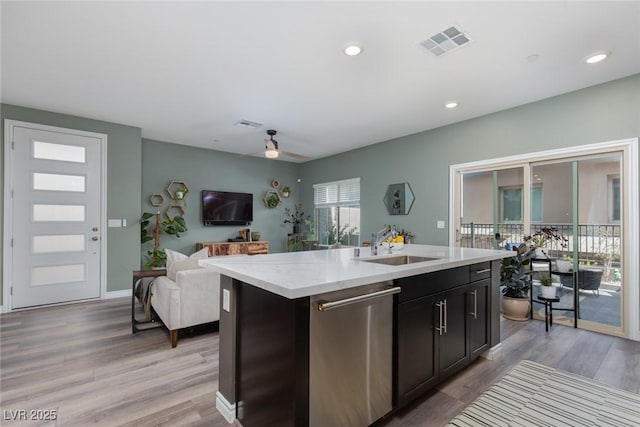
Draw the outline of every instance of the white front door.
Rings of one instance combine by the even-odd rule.
[[[101,240],[102,143],[107,138],[66,129],[44,130],[26,125],[12,125],[11,180],[12,199],[10,205],[11,277],[12,309],[101,297]]]

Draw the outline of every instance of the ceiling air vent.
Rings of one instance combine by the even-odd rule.
[[[262,127],[263,125],[264,124],[244,119],[242,119],[235,123],[236,126],[247,128],[256,129]]]
[[[445,53],[456,49],[469,43],[471,39],[468,34],[458,27],[453,25],[421,42],[420,43],[422,46],[436,56],[440,56]]]

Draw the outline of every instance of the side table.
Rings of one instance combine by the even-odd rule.
[[[553,314],[552,316],[553,308],[553,302],[560,302],[560,298],[546,298],[539,295],[536,301],[537,302],[544,304],[545,308],[545,331],[548,332],[549,328],[553,323]]]
[[[148,320],[140,321],[135,318],[135,289],[138,282],[145,278],[152,278],[166,275],[166,269],[159,269],[157,270],[145,270],[133,271],[132,288],[131,316],[132,334],[135,334],[136,332],[151,329],[162,326],[162,322],[155,322],[152,320]],[[140,327],[137,325],[148,324],[150,323],[155,323],[156,325],[152,327]]]

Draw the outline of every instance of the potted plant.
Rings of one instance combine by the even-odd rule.
[[[542,227],[530,236],[525,236],[524,239],[525,243],[536,248],[536,253],[535,251],[536,258],[548,258],[547,244],[553,242],[557,242],[563,248],[567,248],[568,244],[568,239],[561,235],[557,227]]]
[[[545,276],[540,279],[541,287],[541,294],[540,296],[544,298],[552,299],[556,298],[556,292],[555,288],[552,283],[552,279],[551,276]]]
[[[164,251],[159,249],[160,241],[160,233],[165,233],[170,235],[174,235],[179,238],[181,233],[187,231],[187,227],[183,217],[177,216],[170,219],[160,220],[160,212],[153,214],[145,211],[142,216],[140,221],[141,227],[141,243],[143,244],[153,240],[154,244],[153,249],[147,251],[147,261],[143,264],[144,269],[161,268],[166,265],[166,255]],[[155,223],[151,225],[151,220],[155,215]]]
[[[293,211],[289,208],[285,208],[285,213],[286,217],[283,223],[291,223],[293,226],[293,233],[298,234],[303,232],[304,217],[304,213],[302,210],[302,204],[295,204],[294,207],[295,210]]]
[[[529,291],[530,291],[532,279],[531,274],[527,268],[531,259],[535,253],[535,247],[522,243],[514,251],[513,255],[504,259],[501,268],[501,285],[503,289],[502,309],[504,317],[511,320],[523,321],[528,319],[530,311]]]
[[[287,198],[290,196],[291,192],[291,190],[289,186],[284,186],[281,191],[282,197]]]

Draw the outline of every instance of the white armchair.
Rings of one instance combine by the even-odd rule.
[[[219,299],[220,291],[220,275],[212,270],[204,268],[196,268],[177,272],[175,281],[166,276],[156,278],[151,290],[151,305],[158,316],[169,330],[172,348],[177,347],[178,335],[178,330],[184,328],[219,320],[220,303]]]

